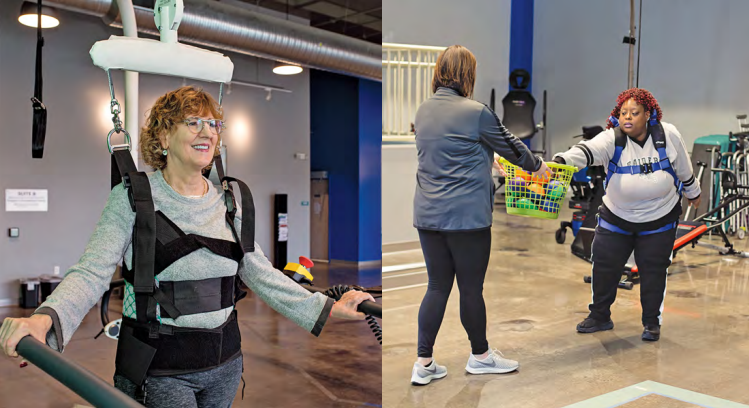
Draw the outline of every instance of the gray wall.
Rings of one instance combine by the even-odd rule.
[[[55,265],[60,265],[62,274],[80,258],[106,201],[110,188],[110,157],[106,147],[106,136],[112,125],[108,111],[109,95],[106,73],[92,64],[88,53],[92,44],[113,34],[122,35],[121,31],[106,27],[99,19],[61,11],[61,26],[45,31],[44,64],[44,100],[49,112],[44,159],[32,159],[30,154],[31,110],[29,99],[33,93],[36,30],[20,25],[16,20],[21,0],[3,0],[0,4],[0,179],[0,189],[45,189],[49,190],[49,211],[45,213],[24,213],[0,211],[0,305],[15,303],[18,292],[18,278],[51,273]],[[266,93],[259,89],[234,86],[224,100],[224,108],[231,126],[224,139],[229,151],[229,173],[248,183],[253,190],[257,215],[257,240],[265,253],[272,258],[272,196],[276,193],[289,193],[289,258],[309,254],[309,207],[300,205],[302,201],[309,201],[309,162],[294,160],[294,152],[309,153],[309,73],[288,77],[273,75],[271,62],[261,60],[257,71],[255,58],[228,53],[235,65],[234,78],[238,80],[263,82],[291,89],[294,93],[274,93],[271,101],[265,101]],[[145,114],[158,96],[182,85],[182,79],[140,74],[140,95],[141,125]],[[113,73],[118,100],[124,105],[123,73]],[[8,227],[20,227],[22,237],[15,239],[7,238]],[[198,83],[217,97],[218,85]]]
[[[496,89],[498,105],[508,88],[510,13],[510,0],[468,0],[464,2],[423,0],[383,0],[383,42],[438,46],[463,45],[475,54],[478,62],[474,99],[488,104],[492,87]],[[412,211],[416,166],[416,152],[414,147],[399,147],[383,146],[382,186],[383,212],[383,243],[418,241],[418,235],[412,224]]]
[[[749,79],[746,68],[749,63],[748,45],[749,27],[745,22],[745,16],[749,15],[749,2],[737,0],[667,0],[647,1],[643,2],[639,87],[652,91],[663,110],[665,121],[676,124],[691,151],[694,139],[709,134],[726,134],[739,128],[734,115],[749,112]],[[568,1],[535,0],[533,90],[540,103],[544,88],[548,90],[548,135],[553,152],[565,150],[574,143],[572,136],[580,133],[582,125],[603,124],[614,106],[617,95],[627,87],[628,47],[621,42],[629,28],[629,3],[625,1],[575,0]]]

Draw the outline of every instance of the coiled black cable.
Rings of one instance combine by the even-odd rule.
[[[337,285],[331,287],[327,289],[323,292],[325,295],[334,299],[337,301],[343,296],[343,294],[354,289],[347,285]],[[368,323],[370,328],[374,334],[378,341],[381,346],[382,344],[382,329],[374,317],[370,315],[366,315],[366,319]]]
[[[374,317],[370,315],[366,315],[366,319],[368,323],[371,330],[372,330],[380,345],[382,345],[382,330],[378,323]]]

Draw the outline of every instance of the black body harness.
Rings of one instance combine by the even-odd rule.
[[[238,275],[200,280],[171,282],[158,279],[159,274],[177,260],[201,248],[205,248],[216,254],[240,263],[245,253],[254,252],[255,218],[254,202],[249,187],[241,181],[224,175],[220,155],[213,160],[221,182],[226,206],[226,220],[232,231],[235,242],[185,233],[160,211],[155,211],[148,176],[143,172],[138,172],[128,149],[112,151],[112,188],[122,182],[129,195],[131,207],[135,214],[132,242],[133,250],[131,270],[127,268],[123,259],[123,279],[133,287],[136,310],[136,319],[123,316],[116,357],[116,372],[137,385],[136,400],[145,404],[146,376],[164,376],[190,373],[209,370],[241,356],[240,334],[235,309],[224,324],[214,329],[184,328],[161,324],[157,317],[157,304],[160,309],[160,317],[176,319],[180,316],[217,311],[233,306],[246,295]],[[243,212],[240,238],[235,229],[236,200],[229,182],[236,182],[240,188]]]

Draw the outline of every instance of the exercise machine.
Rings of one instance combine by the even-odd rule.
[[[544,90],[542,106],[542,122],[536,123],[534,117],[535,108],[537,103],[534,97],[527,89],[531,80],[529,72],[523,69],[516,69],[511,72],[509,80],[512,88],[502,100],[503,111],[502,124],[514,135],[524,141],[530,139],[540,130],[542,133],[542,150],[532,150],[533,153],[540,154],[546,160],[547,152],[546,129],[547,94]]]

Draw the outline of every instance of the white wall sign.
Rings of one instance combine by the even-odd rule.
[[[44,189],[5,189],[5,208],[6,212],[48,212],[48,190]]]
[[[278,225],[279,233],[278,242],[288,242],[288,213],[278,213]]]

